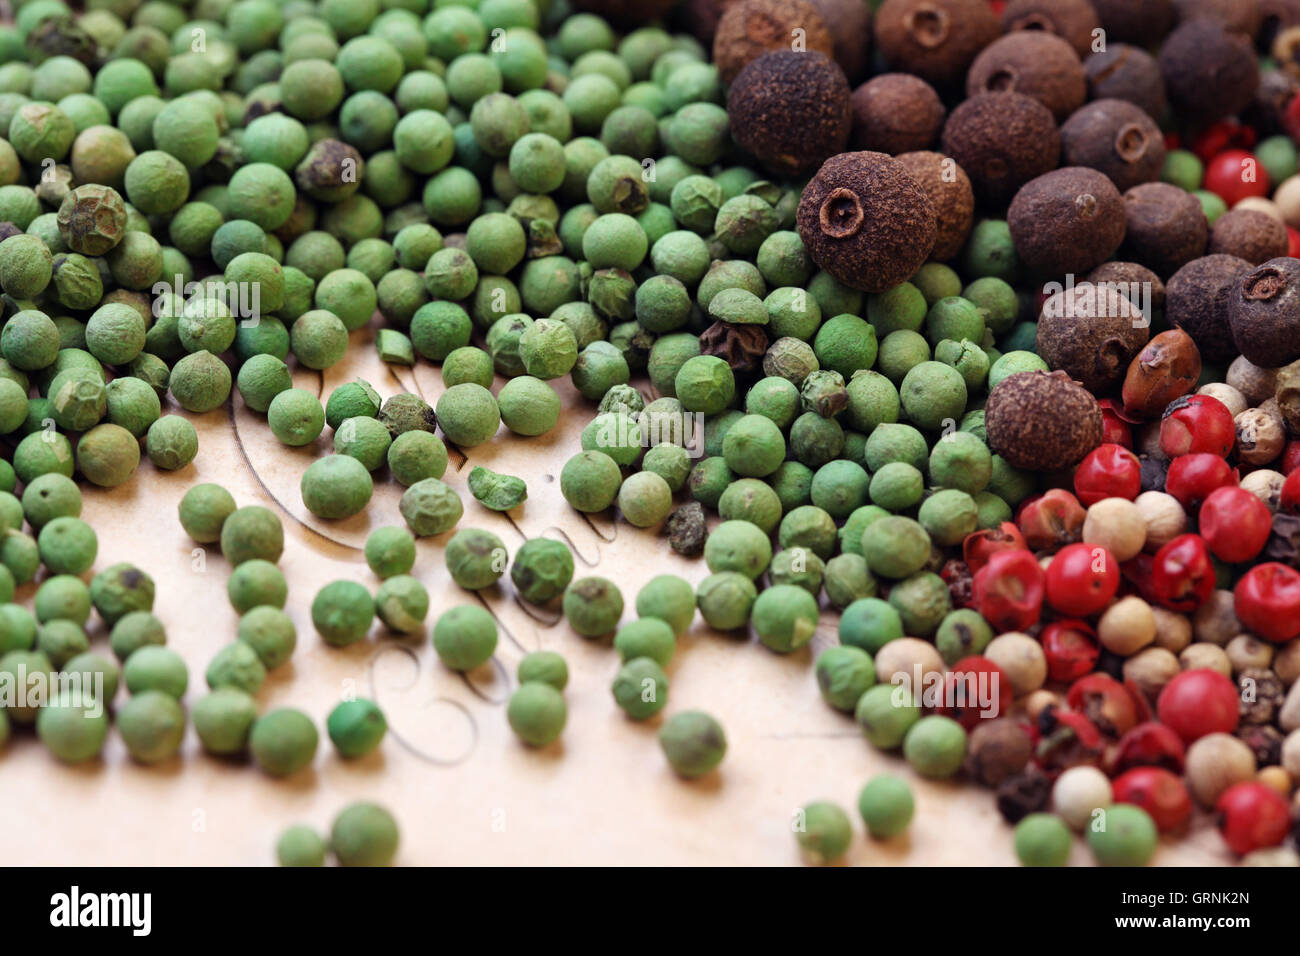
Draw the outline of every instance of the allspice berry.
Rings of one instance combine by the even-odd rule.
[[[871,28],[871,7],[862,0],[809,0],[821,16],[832,38],[834,48],[833,57],[843,70],[850,83],[857,81],[866,71],[870,58]]]
[[[1231,255],[1209,255],[1189,261],[1168,280],[1166,287],[1166,318],[1169,323],[1185,330],[1195,342],[1204,362],[1221,365],[1231,361],[1238,353],[1231,331],[1228,315],[1228,298],[1236,281],[1252,268],[1249,262]]]
[[[1084,281],[1094,283],[1104,283],[1116,288],[1142,309],[1145,315],[1148,307],[1154,312],[1163,312],[1165,304],[1165,285],[1161,278],[1146,266],[1133,262],[1113,260],[1099,266],[1085,276]]]
[[[1102,417],[1100,407],[1092,394],[1071,380],[1065,372],[1030,371],[1013,374],[999,382],[989,395],[985,410],[988,446],[1015,468],[1034,471],[1058,471],[1071,467],[1102,442]]]
[[[986,0],[886,0],[878,9],[875,21],[876,43],[885,61],[892,69],[917,75],[938,87],[947,86],[961,80],[977,53],[1000,35],[999,23]]]
[[[1183,23],[1197,19],[1209,19],[1220,23],[1226,30],[1240,34],[1253,40],[1260,28],[1262,11],[1258,0],[1174,0],[1179,22]]]
[[[1090,1],[1098,14],[1108,39],[1145,47],[1152,47],[1165,37],[1173,27],[1177,17],[1173,0],[1094,0]]]
[[[784,50],[767,53],[750,62],[738,75],[728,92],[727,107],[733,137],[740,146],[750,152],[768,169],[786,177],[808,172],[820,165],[828,156],[844,151],[851,125],[850,91],[842,69],[832,60],[821,53]]]
[[[1055,35],[1038,31],[1022,31],[1007,34],[987,46],[974,60],[967,75],[966,88],[968,97],[983,92],[1015,92],[1034,97],[1050,109],[1058,123],[1084,104],[1087,94],[1086,78],[1079,56],[1066,41]]]
[[[1093,46],[1095,32],[1101,28],[1100,18],[1092,3],[1087,0],[1010,0],[1002,12],[1001,23],[1004,32],[1021,31],[1040,31],[1055,35],[1068,42],[1080,58],[1086,56]]]
[[[806,50],[834,56],[834,45],[831,35],[817,9],[805,0],[740,0],[725,9],[719,21],[713,42],[713,58],[723,82],[730,85],[745,66],[765,53],[778,50],[792,50],[795,29],[801,30]]]
[[[1121,192],[1140,184],[1152,182],[1160,176],[1166,156],[1163,133],[1153,119],[1138,106],[1122,99],[1098,99],[1076,110],[1061,127],[1062,164],[1072,166],[1083,166],[1098,170],[1108,176]]]
[[[1113,287],[1079,283],[1047,297],[1037,324],[1037,352],[1050,368],[1064,371],[1095,395],[1105,395],[1124,376],[1131,362],[1147,342],[1149,335],[1149,324],[1134,304]]]
[[[927,260],[936,240],[935,211],[929,197],[898,161],[882,153],[864,151],[839,154],[828,159],[805,188],[797,212],[798,233],[814,262],[842,284],[871,293],[882,292],[908,279]]]
[[[957,255],[966,241],[972,227],[974,215],[974,195],[970,179],[955,160],[942,154],[928,151],[902,153],[896,159],[928,195],[934,207],[936,226],[936,241],[929,257],[935,261],[946,261]]]
[[[942,152],[954,158],[971,178],[977,199],[984,205],[1001,210],[1025,183],[1057,167],[1060,151],[1060,139],[1055,121],[1050,111],[1038,101],[1021,93],[982,93],[967,99],[950,114],[942,134]]]
[[[1168,277],[1194,258],[1204,255],[1208,241],[1209,227],[1203,208],[1195,196],[1174,185],[1160,182],[1150,182],[1132,187],[1124,193],[1126,230],[1121,250],[1122,255],[1146,266],[1163,277]]]
[[[1090,100],[1119,99],[1133,103],[1154,119],[1159,119],[1167,108],[1163,77],[1158,64],[1154,57],[1141,48],[1122,43],[1112,43],[1104,50],[1088,55],[1083,61]]]
[[[1125,212],[1123,199],[1113,183],[1102,173],[1083,167],[1064,167],[1035,178],[1018,191],[1008,210],[1007,222],[1018,255],[1029,267],[1051,274],[1082,274],[1109,259],[1120,246],[1125,233]]]
[[[1227,315],[1235,347],[1248,361],[1257,366],[1278,367],[1300,359],[1300,260],[1289,257],[1277,257],[1242,274],[1233,285],[1227,299]]]
[[[929,149],[937,140],[946,116],[946,110],[934,88],[918,77],[897,73],[886,73],[875,77],[858,87],[851,95],[852,124],[851,141],[854,149],[876,151],[896,155],[907,152]]]
[[[1170,103],[1185,120],[1206,124],[1244,109],[1253,99],[1258,83],[1257,61],[1249,40],[1239,34],[1229,33],[1217,21],[1202,18],[1182,23],[1165,39],[1158,57]]]
[[[1288,254],[1289,242],[1285,226],[1276,218],[1266,213],[1250,209],[1237,208],[1221,214],[1210,231],[1208,249],[1209,254],[1233,255],[1256,265]]]

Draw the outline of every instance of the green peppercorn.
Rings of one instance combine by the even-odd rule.
[[[443,664],[451,669],[459,671],[469,671],[481,666],[490,660],[497,644],[498,635],[495,620],[489,612],[475,605],[463,605],[444,612],[439,618],[434,628],[432,637],[434,648]]]
[[[204,750],[213,755],[224,756],[242,753],[246,750],[251,729],[257,718],[256,704],[250,695],[233,687],[221,687],[200,698],[192,708],[192,720]]]
[[[859,812],[871,836],[877,839],[889,839],[903,832],[911,822],[914,810],[914,800],[909,786],[905,781],[890,775],[880,775],[869,781],[860,792],[858,800]]]
[[[520,660],[517,670],[517,677],[521,685],[531,682],[539,682],[549,685],[562,692],[568,683],[568,668],[563,658],[557,652],[541,650],[528,653]]]
[[[364,756],[374,751],[380,744],[387,730],[387,723],[383,713],[374,702],[361,698],[341,702],[329,714],[326,724],[329,737],[341,756],[352,759]]]

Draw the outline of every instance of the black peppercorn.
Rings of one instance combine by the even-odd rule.
[[[1192,337],[1204,361],[1225,366],[1238,354],[1232,335],[1227,310],[1229,295],[1236,281],[1252,267],[1250,263],[1231,255],[1208,255],[1190,261],[1180,268],[1166,283],[1166,318],[1170,324],[1180,327]]]
[[[1010,0],[1002,12],[1001,21],[1004,32],[1021,31],[1041,31],[1062,37],[1081,58],[1090,52],[1102,24],[1097,11],[1089,0]]]
[[[1300,570],[1300,516],[1278,511],[1273,518],[1271,534],[1266,545],[1264,555],[1267,560],[1281,563]]]
[[[983,92],[1016,92],[1033,97],[1049,108],[1058,123],[1083,104],[1087,95],[1086,77],[1078,55],[1066,41],[1050,33],[1035,31],[1022,31],[1008,34],[988,45],[974,60],[967,75],[966,88],[968,97]]]
[[[1082,167],[1065,167],[1035,178],[1018,191],[1008,210],[1007,223],[1018,255],[1030,268],[1057,275],[1085,273],[1110,258],[1122,243],[1126,227],[1124,201],[1113,183],[1099,171]]]
[[[1090,55],[1083,60],[1083,67],[1087,78],[1089,98],[1093,100],[1118,99],[1133,103],[1154,119],[1161,118],[1167,107],[1163,78],[1155,58],[1141,48],[1121,43],[1112,43],[1104,50]]]
[[[981,720],[970,734],[964,768],[979,783],[987,787],[996,788],[1023,771],[1033,754],[1033,744],[1029,734],[1019,721],[1008,718],[998,718],[990,721]]]
[[[1279,257],[1286,256],[1289,246],[1288,236],[1284,225],[1270,214],[1250,209],[1234,209],[1222,214],[1215,222],[1210,231],[1208,246],[1209,254],[1232,255],[1257,265]]]
[[[785,176],[793,176],[816,169],[828,156],[844,151],[851,124],[850,91],[842,69],[832,60],[821,53],[784,50],[763,54],[743,68],[728,92],[727,107],[733,137],[740,146],[750,152],[768,169]]]
[[[968,98],[950,114],[942,133],[942,151],[955,159],[971,178],[977,199],[984,205],[997,209],[1003,208],[1020,187],[1035,177],[1056,168],[1060,151],[1060,137],[1051,112],[1037,100],[1019,93],[985,93]]]
[[[1042,810],[1047,806],[1050,796],[1052,785],[1051,781],[1043,771],[1031,765],[1023,772],[1005,780],[998,786],[996,794],[996,805],[999,812],[1007,823],[1014,825],[1028,815]]]
[[[1139,455],[1140,477],[1140,487],[1142,492],[1151,491],[1165,491],[1168,471],[1170,462],[1166,459],[1143,455]]]
[[[17,235],[21,235],[25,232],[10,221],[4,221],[0,223],[0,242]]]
[[[1256,130],[1261,137],[1265,137],[1287,133],[1286,110],[1296,95],[1300,93],[1300,80],[1281,69],[1272,68],[1261,71],[1259,86],[1252,102],[1242,115],[1242,122]],[[1297,0],[1297,8],[1300,8],[1300,0]]]
[[[1250,748],[1254,754],[1258,767],[1275,766],[1280,763],[1284,736],[1276,727],[1266,724],[1248,724],[1238,728],[1235,735]]]
[[[730,84],[745,66],[765,53],[778,50],[792,50],[793,30],[802,30],[806,50],[833,56],[834,46],[830,33],[817,9],[805,0],[740,0],[724,9],[713,38],[713,59],[723,82]]]
[[[1145,47],[1155,46],[1172,28],[1176,19],[1176,12],[1172,0],[1091,0],[1098,14],[1109,41],[1119,41]]]
[[[1083,166],[1098,170],[1108,176],[1120,191],[1156,180],[1162,171],[1166,155],[1163,134],[1154,120],[1137,105],[1121,99],[1099,99],[1085,105],[1075,111],[1061,127],[1062,163],[1068,166]]]
[[[1146,183],[1129,189],[1124,195],[1126,222],[1126,231],[1121,250],[1122,255],[1146,266],[1164,278],[1170,276],[1191,260],[1204,255],[1208,241],[1209,227],[1203,208],[1196,197],[1182,189],[1167,183]]]
[[[852,124],[851,141],[855,149],[876,151],[895,155],[907,152],[928,149],[937,139],[944,122],[946,111],[938,95],[930,85],[920,78],[906,74],[888,73],[873,78],[856,89],[851,95]]]
[[[1214,20],[1200,19],[1183,23],[1168,36],[1161,48],[1158,58],[1170,102],[1185,120],[1207,123],[1240,111],[1252,102],[1258,83],[1257,61],[1249,41],[1240,35],[1230,33]]]
[[[1137,306],[1115,288],[1082,282],[1049,296],[1045,302],[1037,324],[1036,343],[1037,351],[1050,368],[1064,371],[1095,395],[1105,395],[1123,378],[1132,360],[1149,340],[1149,327]]]
[[[690,557],[697,556],[702,553],[707,535],[707,530],[703,508],[698,501],[690,501],[680,506],[673,511],[665,523],[664,530],[668,536],[670,545],[675,552]]]
[[[877,11],[875,22],[876,43],[885,61],[893,69],[917,75],[936,86],[946,86],[961,80],[977,53],[999,35],[999,24],[988,3],[983,0],[886,0]]]
[[[959,253],[971,230],[974,216],[974,195],[970,179],[955,160],[936,152],[919,151],[905,153],[895,157],[928,195],[934,207],[937,233],[930,259],[941,262],[951,259]]]
[[[1253,364],[1263,367],[1279,367],[1300,359],[1300,260],[1289,257],[1277,257],[1242,274],[1233,285],[1227,300],[1227,315],[1236,349]]]
[[[1058,471],[1071,467],[1102,442],[1102,414],[1095,397],[1063,372],[1018,372],[1005,378],[989,394],[985,408],[987,439],[990,448],[1014,467],[1034,471]]]
[[[814,262],[837,280],[853,288],[878,294],[906,280],[925,262],[936,241],[935,211],[928,196],[898,161],[882,153],[864,151],[838,154],[827,161],[804,189],[797,213],[798,232]]]

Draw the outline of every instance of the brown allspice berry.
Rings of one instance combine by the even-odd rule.
[[[1002,13],[1001,24],[1004,32],[1021,31],[1040,31],[1055,35],[1068,42],[1080,57],[1086,56],[1092,49],[1097,32],[1101,27],[1100,17],[1090,0],[1009,0]]]
[[[935,212],[936,240],[929,258],[935,261],[947,261],[958,254],[970,233],[974,217],[974,196],[971,181],[954,159],[929,150],[900,154],[896,158],[930,198]]]
[[[902,73],[886,73],[875,77],[858,87],[851,95],[852,124],[851,141],[855,149],[883,152],[893,155],[930,148],[937,140],[946,116],[946,110],[936,91],[921,78]]]
[[[1241,117],[1243,124],[1254,128],[1261,137],[1286,134],[1286,108],[1294,97],[1300,93],[1300,80],[1279,68],[1261,69],[1259,85],[1252,103],[1246,108]],[[1300,0],[1297,0],[1297,7],[1300,8]]]
[[[971,178],[977,199],[985,205],[1000,211],[1025,183],[1057,167],[1060,151],[1060,137],[1051,111],[1038,101],[1021,93],[979,93],[967,99],[952,111],[944,127],[941,140],[942,152],[953,157]]]
[[[1132,360],[1125,375],[1122,391],[1124,410],[1134,416],[1145,418],[1159,415],[1169,403],[1191,392],[1199,379],[1202,368],[1199,351],[1190,336],[1183,329],[1173,328],[1160,333],[1153,337]]]
[[[1050,109],[1058,123],[1084,104],[1087,94],[1086,76],[1078,55],[1066,41],[1055,35],[1038,31],[1018,31],[1001,37],[985,47],[974,60],[967,75],[966,90],[968,96],[984,92],[1015,92],[1034,97]]]
[[[1036,342],[1037,352],[1050,368],[1063,371],[1095,395],[1105,395],[1124,376],[1132,360],[1149,340],[1149,323],[1135,305],[1113,287],[1079,283],[1048,296],[1043,305],[1037,325]]]
[[[1202,18],[1182,23],[1165,40],[1158,57],[1170,102],[1183,119],[1205,124],[1240,111],[1252,102],[1258,83],[1258,65],[1250,41],[1241,35],[1228,32],[1215,20]]]
[[[877,47],[890,68],[920,76],[939,88],[961,81],[976,54],[1000,35],[999,23],[986,0],[886,0],[877,11],[874,27]]]
[[[1227,315],[1236,349],[1254,365],[1278,367],[1300,359],[1300,259],[1283,256],[1272,259],[1242,274],[1233,285],[1227,299]]]
[[[814,262],[840,282],[865,292],[880,293],[908,279],[928,258],[936,240],[935,208],[923,189],[897,160],[882,153],[864,151],[839,154],[827,160],[803,191],[797,214],[798,233]]]
[[[1089,55],[1083,61],[1090,100],[1117,99],[1133,103],[1154,119],[1160,118],[1167,108],[1163,78],[1158,63],[1152,55],[1138,47],[1122,43],[1112,43],[1104,50]]]
[[[1261,11],[1257,0],[1174,0],[1179,22],[1183,23],[1199,19],[1208,19],[1218,23],[1228,30],[1253,39],[1258,32],[1261,24]]]
[[[980,785],[995,788],[1025,769],[1033,754],[1033,742],[1028,731],[1020,721],[1004,717],[991,720],[980,720],[970,734],[964,767]]]
[[[865,72],[869,64],[871,37],[871,7],[862,0],[808,0],[820,14],[832,38],[834,49],[833,54],[850,82],[858,80]]]
[[[985,412],[988,445],[1014,467],[1034,471],[1059,471],[1071,467],[1102,442],[1102,414],[1095,397],[1063,372],[1030,371],[1013,374],[999,382],[988,396]]]
[[[1118,41],[1144,47],[1154,47],[1173,27],[1178,17],[1172,0],[1091,0],[1105,30],[1108,41]]]
[[[725,8],[718,23],[713,42],[713,59],[723,82],[730,84],[745,66],[765,53],[777,50],[792,50],[796,30],[800,30],[806,51],[820,52],[827,56],[834,56],[833,39],[818,10],[805,0],[739,0]]]
[[[1232,337],[1227,311],[1229,295],[1237,279],[1251,269],[1251,263],[1231,255],[1207,255],[1190,261],[1180,268],[1166,283],[1166,321],[1185,330],[1195,341],[1204,362],[1221,365],[1231,361],[1238,353]]]
[[[1163,133],[1153,119],[1137,105],[1121,99],[1097,99],[1077,109],[1061,127],[1062,161],[1063,165],[1088,167],[1106,174],[1120,191],[1157,180],[1162,170],[1166,155]]]
[[[1288,237],[1284,224],[1270,214],[1250,209],[1233,209],[1219,216],[1210,231],[1208,246],[1208,253],[1235,256],[1257,265],[1288,254]]]
[[[1122,255],[1146,266],[1161,276],[1168,277],[1191,260],[1204,255],[1208,241],[1209,227],[1203,208],[1195,196],[1172,184],[1151,181],[1132,187],[1124,193],[1126,231],[1121,250]]]
[[[766,168],[784,176],[793,176],[813,170],[829,156],[844,151],[851,125],[850,90],[843,72],[835,61],[820,53],[783,50],[763,54],[743,68],[728,92],[727,107],[733,138],[743,148],[752,153]]]
[[[1108,285],[1127,297],[1147,316],[1149,312],[1163,312],[1165,301],[1165,285],[1161,278],[1149,268],[1135,262],[1114,260],[1103,263],[1084,277],[1085,282]]]
[[[725,10],[735,0],[685,0],[676,7],[676,21],[706,46],[711,46],[720,18]]]
[[[1098,171],[1082,167],[1064,167],[1033,179],[1018,191],[1008,210],[1007,223],[1018,255],[1025,264],[1036,270],[1057,275],[1085,273],[1110,258],[1120,246],[1125,234],[1125,211],[1123,198],[1110,179]]]

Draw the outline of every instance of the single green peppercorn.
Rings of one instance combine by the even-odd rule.
[[[184,712],[174,696],[155,690],[147,690],[132,697],[116,712],[116,727],[132,758],[143,764],[157,764],[169,759],[178,753],[183,739],[186,721]]]
[[[872,659],[866,651],[850,645],[830,647],[818,655],[814,670],[820,692],[824,700],[835,709],[852,713],[859,699],[876,681],[876,673]]]
[[[539,682],[549,685],[562,692],[568,684],[568,667],[562,656],[553,651],[542,650],[528,653],[520,660],[517,670],[517,677],[521,685],[531,682]]]
[[[463,605],[444,612],[439,618],[433,630],[433,646],[440,660],[450,669],[460,671],[469,671],[481,666],[490,660],[497,644],[498,634],[494,618],[486,609],[473,605]]]
[[[1098,863],[1104,866],[1144,866],[1149,862],[1158,846],[1158,832],[1149,814],[1142,808],[1127,804],[1113,804],[1102,809],[1105,825],[1088,827],[1086,834],[1088,845]]]
[[[250,695],[234,687],[221,687],[200,698],[192,708],[192,720],[201,744],[206,752],[218,756],[228,756],[242,753],[246,750],[251,729],[257,718],[256,703]]]
[[[283,867],[313,867],[324,866],[327,849],[325,842],[316,831],[306,825],[294,825],[285,830],[278,839],[276,845],[276,862]],[[197,714],[195,720],[197,725]]]
[[[376,613],[384,624],[391,630],[399,633],[410,634],[417,632],[421,629],[429,608],[429,596],[422,583],[408,575],[395,575],[384,580],[375,596]]]
[[[666,720],[658,735],[660,745],[670,765],[679,776],[688,779],[698,778],[715,769],[725,756],[727,745],[725,731],[715,718],[701,711],[682,711]]]
[[[342,701],[330,713],[326,721],[327,733],[341,756],[351,759],[365,756],[378,748],[387,730],[387,723],[383,713],[375,703],[363,698]]]
[[[297,709],[281,708],[265,714],[254,723],[249,738],[250,749],[255,762],[264,772],[277,777],[287,776],[309,765],[313,760],[318,742],[318,732],[310,718]]]
[[[1058,816],[1048,813],[1033,813],[1024,817],[1016,826],[1014,834],[1014,845],[1016,854],[1022,865],[1032,867],[1059,867],[1067,864],[1072,847],[1073,836],[1068,825]]]
[[[807,805],[796,812],[794,823],[795,836],[801,850],[810,862],[818,864],[832,863],[844,856],[852,840],[852,829],[847,813],[836,804],[820,801]]]
[[[146,645],[138,649],[123,663],[122,676],[128,691],[133,695],[148,691],[161,691],[178,700],[182,699],[188,685],[188,671],[184,661],[176,652],[164,646]]]
[[[858,810],[871,836],[877,839],[889,839],[903,832],[910,823],[914,812],[914,800],[909,786],[905,781],[890,775],[880,775],[869,781],[860,792],[858,800]]]
[[[891,684],[877,684],[866,691],[859,700],[855,712],[855,719],[872,745],[882,750],[892,750],[902,745],[910,730],[921,718],[920,708],[905,694],[899,695],[896,687]]]
[[[409,573],[413,567],[416,557],[415,541],[410,532],[400,527],[381,527],[371,532],[365,541],[364,552],[367,563],[373,572],[381,579]]]

